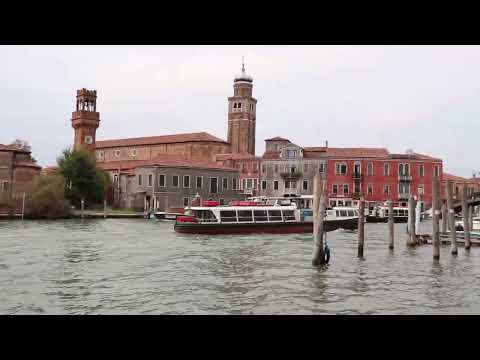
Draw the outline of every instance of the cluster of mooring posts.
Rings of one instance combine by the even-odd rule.
[[[453,193],[453,185],[451,181],[446,181],[446,203],[441,200],[440,190],[441,186],[439,177],[434,177],[432,183],[432,234],[419,234],[419,227],[421,214],[420,205],[414,197],[410,196],[408,204],[407,242],[407,246],[413,247],[424,244],[428,244],[428,239],[432,240],[434,260],[440,260],[440,234],[446,237],[449,231],[451,242],[451,255],[458,255],[458,250]],[[320,266],[326,264],[324,248],[324,241],[325,233],[323,223],[326,211],[327,191],[326,181],[318,173],[314,178],[313,220],[314,218],[313,231],[314,242],[312,266]],[[463,186],[461,204],[463,220],[465,250],[469,251],[471,247],[471,238],[470,233],[473,222],[473,205],[468,204],[467,188]],[[364,258],[365,233],[364,229],[365,219],[363,196],[359,202],[358,235],[358,258]],[[394,250],[394,221],[393,200],[388,200],[388,248]],[[443,221],[440,228],[440,219]]]

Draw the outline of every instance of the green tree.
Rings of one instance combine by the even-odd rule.
[[[50,219],[59,218],[65,218],[69,216],[70,212],[70,208],[68,202],[65,198],[65,179],[59,175],[41,175],[35,179],[32,190],[26,198],[25,204],[25,216],[31,218],[46,218]]]
[[[88,204],[98,204],[103,202],[107,190],[110,185],[110,178],[108,174],[97,166],[93,154],[86,150],[78,150],[74,151],[68,150],[64,150],[61,155],[57,160],[59,172],[64,178],[66,182],[65,195],[72,205],[79,207],[82,197]]]

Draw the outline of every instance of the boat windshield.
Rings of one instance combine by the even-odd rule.
[[[217,222],[217,219],[214,214],[211,210],[195,210],[194,213],[194,215],[199,221],[204,222]]]

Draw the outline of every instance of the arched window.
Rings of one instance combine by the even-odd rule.
[[[234,103],[233,108],[236,109],[237,107],[237,103]]]
[[[238,108],[240,109],[242,104],[243,103],[238,103]]]

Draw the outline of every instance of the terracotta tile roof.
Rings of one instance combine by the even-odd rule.
[[[324,152],[328,149],[325,147],[303,147],[304,151],[315,152]]]
[[[33,162],[25,161],[17,161],[19,162],[15,162],[15,167],[30,167],[40,169],[43,168],[37,164]]]
[[[175,143],[196,142],[216,142],[228,144],[227,142],[206,132],[201,132],[197,133],[190,133],[167,135],[147,137],[120,139],[96,141],[95,147],[98,148],[120,147],[127,146],[152,145],[159,144]]]
[[[465,178],[448,173],[444,172],[443,173],[443,179],[444,181],[451,180],[449,181],[464,182],[468,182],[469,180]]]
[[[328,157],[332,157],[337,158],[335,157],[350,158],[369,158],[382,157],[386,157],[390,154],[386,148],[365,148],[361,147],[357,148],[333,148],[329,147],[327,150]]]
[[[268,139],[265,139],[265,141],[286,141],[290,142],[290,140],[288,140],[288,139],[277,136],[277,137],[272,138]]]
[[[12,151],[24,153],[31,153],[31,151],[26,150],[17,148],[17,147],[10,145],[8,145],[0,144],[0,151]]]
[[[217,161],[232,160],[260,160],[261,158],[248,153],[239,153],[235,154],[216,154],[215,158]]]
[[[263,154],[262,158],[266,160],[280,159],[280,153],[277,151],[268,151]]]
[[[389,157],[393,159],[403,159],[422,160],[438,161],[442,161],[441,159],[422,154],[416,153],[412,153],[408,154],[390,154],[390,156]]]
[[[183,158],[184,157],[173,155],[162,155],[150,160],[133,160],[102,162],[97,164],[104,170],[131,170],[140,167],[160,166],[161,167],[182,167],[191,168],[208,169],[217,170],[238,171],[237,169],[223,166],[213,162],[195,161]]]

